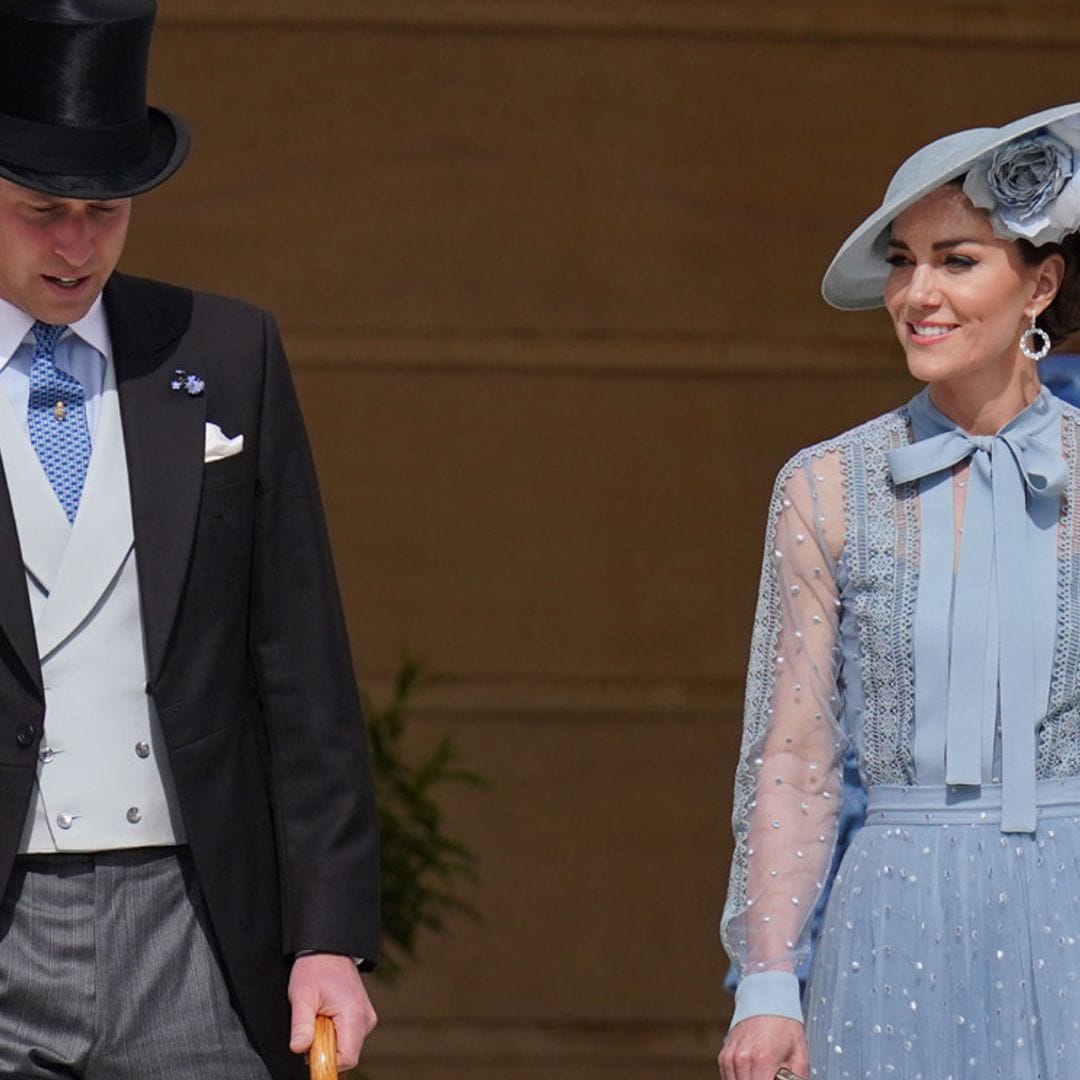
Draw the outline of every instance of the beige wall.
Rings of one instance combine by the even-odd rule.
[[[880,314],[839,315],[817,299],[819,275],[841,237],[876,201],[897,159],[932,135],[1080,97],[1080,31],[1067,3],[1020,11],[983,3],[745,2],[662,0],[162,0],[152,91],[191,120],[197,141],[181,176],[141,202],[126,268],[258,300],[281,318],[317,451],[361,679],[380,695],[405,649],[425,656],[438,677],[415,710],[419,743],[449,730],[495,789],[453,796],[451,824],[481,854],[484,880],[471,896],[487,920],[422,943],[423,964],[392,990],[375,987],[383,1024],[369,1051],[376,1080],[571,1080],[706,1077],[729,1007],[719,985],[725,962],[714,937],[727,859],[729,788],[764,509],[773,473],[790,452],[902,400],[912,392]]]

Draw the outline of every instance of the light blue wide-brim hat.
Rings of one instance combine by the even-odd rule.
[[[826,272],[822,284],[822,293],[829,305],[846,310],[869,309],[883,305],[883,291],[890,268],[886,261],[889,224],[904,210],[932,191],[967,173],[977,161],[1012,140],[1080,113],[1080,102],[1047,109],[996,128],[991,127],[971,129],[944,136],[917,151],[900,166],[890,182],[881,205],[843,243]]]

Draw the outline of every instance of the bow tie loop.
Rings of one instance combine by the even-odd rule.
[[[888,454],[890,471],[894,484],[906,483],[942,472],[977,454],[986,454],[994,464],[1006,450],[1023,479],[1027,490],[1033,497],[1056,497],[1062,494],[1068,482],[1067,466],[1061,455],[1030,434],[1006,432],[994,436],[972,435],[955,428],[892,450]]]
[[[996,437],[1010,450],[1023,477],[1028,491],[1031,495],[1039,497],[1058,497],[1065,491],[1068,481],[1068,469],[1063,457],[1041,441],[1026,433],[1018,434],[1007,433]]]

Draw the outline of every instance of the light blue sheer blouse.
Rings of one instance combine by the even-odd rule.
[[[1056,636],[1063,613],[1058,537],[1063,498],[1070,474],[1062,441],[1063,407],[1046,389],[994,436],[970,436],[937,410],[925,389],[905,407],[799,454],[780,472],[771,506],[748,682],[744,742],[736,783],[736,850],[722,927],[725,944],[741,974],[734,1021],[764,1013],[802,1019],[794,968],[806,953],[809,916],[827,873],[834,837],[844,745],[851,738],[859,750],[866,784],[935,786],[950,803],[978,793],[983,783],[1002,782],[1002,831],[1030,831],[1035,827],[1036,735],[1051,701]],[[1073,720],[1066,703],[1058,702],[1057,725],[1064,734]],[[963,525],[957,540],[955,499],[964,498]],[[1070,409],[1070,441],[1076,443],[1077,412]],[[967,460],[966,475],[953,469]]]

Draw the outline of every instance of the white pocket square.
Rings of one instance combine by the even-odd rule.
[[[204,463],[214,462],[241,453],[244,440],[243,435],[239,434],[230,438],[224,435],[219,425],[208,421],[205,426],[205,436]]]

